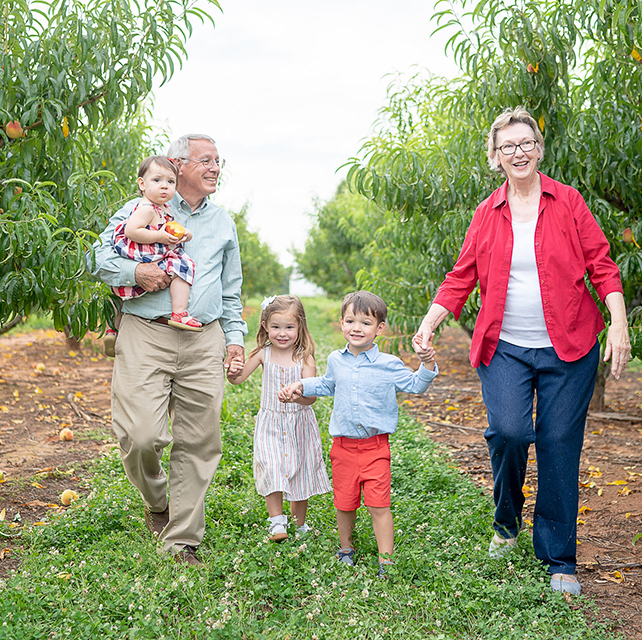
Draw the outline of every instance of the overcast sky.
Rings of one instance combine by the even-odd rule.
[[[315,197],[329,200],[347,171],[336,169],[357,153],[364,139],[370,134],[379,108],[384,105],[389,72],[409,70],[414,65],[426,67],[435,74],[454,75],[455,67],[444,55],[445,34],[431,38],[433,1],[409,0],[326,0],[322,3],[297,0],[221,0],[224,13],[215,14],[216,28],[207,25],[197,28],[188,43],[189,59],[168,84],[154,89],[156,122],[168,129],[172,138],[191,132],[205,132],[216,139],[221,156],[227,161],[223,183],[215,197],[218,204],[236,211],[248,203],[250,225],[278,254],[284,265],[292,264],[291,247],[303,248]]]

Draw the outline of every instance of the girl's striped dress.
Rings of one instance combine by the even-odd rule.
[[[298,363],[292,367],[283,367],[270,362],[270,346],[264,348],[263,384],[262,388],[261,407],[257,416],[254,438],[254,475],[257,492],[264,497],[274,492],[283,492],[285,500],[294,501],[305,500],[314,495],[331,492],[331,487],[323,457],[318,425],[312,407],[291,403],[286,404],[279,402],[277,395],[281,388],[301,379],[302,364]]]

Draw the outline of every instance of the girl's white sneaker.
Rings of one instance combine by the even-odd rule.
[[[288,538],[287,529],[287,515],[279,515],[277,516],[269,517],[268,519],[270,523],[268,530],[268,534],[271,541],[278,542],[282,542]]]

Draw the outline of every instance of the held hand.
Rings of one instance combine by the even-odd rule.
[[[135,269],[135,277],[136,283],[146,291],[151,292],[162,290],[166,288],[170,285],[172,279],[168,274],[158,267],[157,263],[138,263]]]
[[[227,348],[227,355],[224,364],[224,369],[227,373],[228,378],[234,379],[240,375],[244,368],[241,365],[240,370],[234,372],[230,371],[233,361],[243,364],[245,363],[245,355],[244,348],[239,345],[230,344]],[[237,368],[239,364],[235,364],[235,368]]]
[[[280,401],[284,403],[288,403],[296,401],[298,398],[302,397],[303,386],[301,382],[297,381],[282,389],[278,393],[278,397]]]
[[[412,341],[413,347],[419,356],[419,351],[425,352],[428,348],[432,346],[431,343],[434,336],[434,329],[437,327],[433,327],[431,322],[425,317],[420,326]]]
[[[192,232],[186,229],[184,234],[181,238],[180,241],[183,242],[189,242],[193,237],[193,236]]]
[[[612,356],[611,371],[612,374],[617,380],[624,371],[630,358],[631,350],[628,328],[627,324],[611,324],[608,329],[606,344],[604,355],[604,362],[608,361]]]
[[[236,357],[231,360],[231,361],[227,370],[227,377],[233,379],[239,376],[243,372],[244,366],[244,362],[242,358]]]
[[[430,337],[427,348],[423,348],[423,338],[418,334],[413,337],[412,345],[421,362],[425,365],[434,362],[436,352],[433,346],[432,341],[434,336],[434,332]]]

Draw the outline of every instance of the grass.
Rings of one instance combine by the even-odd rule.
[[[572,605],[549,589],[547,574],[534,558],[529,535],[521,535],[516,552],[504,560],[490,560],[486,552],[492,532],[492,506],[488,497],[460,474],[442,450],[430,441],[420,425],[402,413],[399,429],[392,439],[393,504],[396,532],[396,564],[387,581],[377,580],[376,545],[367,513],[360,513],[355,532],[357,551],[355,568],[338,564],[333,555],[338,545],[331,495],[316,497],[310,500],[309,517],[315,531],[304,539],[291,539],[277,546],[267,540],[265,503],[255,492],[252,474],[252,431],[260,393],[260,376],[256,375],[243,385],[227,388],[222,420],[224,455],[206,501],[206,534],[199,552],[206,565],[201,570],[176,564],[160,553],[145,529],[141,499],[125,478],[117,451],[98,460],[84,498],[50,523],[24,532],[31,546],[20,569],[0,585],[0,639],[206,639],[353,639],[405,638],[522,640],[528,638],[613,639],[613,630],[592,621],[591,603],[581,598]],[[319,345],[322,372],[326,355],[342,342],[332,325],[337,315],[337,304],[314,298],[305,302],[310,325]],[[327,429],[332,400],[324,399],[315,404],[326,454],[330,445]]]

